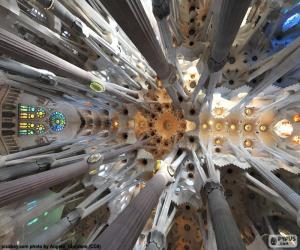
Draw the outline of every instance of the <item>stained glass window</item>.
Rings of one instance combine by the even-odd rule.
[[[40,135],[44,134],[49,127],[50,127],[52,131],[59,132],[63,130],[65,126],[66,122],[65,117],[62,113],[57,111],[50,113],[50,115],[48,118],[48,114],[52,111],[43,107],[37,107],[30,105],[19,104],[18,108],[18,123],[19,127],[18,134],[22,136],[25,135]]]
[[[21,135],[32,135],[36,134],[36,120],[35,122],[36,116],[36,107],[35,107],[31,105],[27,105],[19,104],[18,109],[19,127],[18,134]]]
[[[282,27],[282,31],[284,32],[299,24],[300,22],[300,15],[299,13],[295,13],[295,14],[289,17],[284,23]]]
[[[19,135],[34,135],[35,134],[34,130],[30,129],[19,129],[18,133],[19,131]]]
[[[42,124],[38,124],[36,127],[36,133],[39,134],[44,134],[45,132],[45,126]]]
[[[44,108],[43,107],[39,107],[36,112],[36,116],[39,118],[44,118],[46,113]]]
[[[35,107],[30,105],[19,105],[19,108],[20,112],[34,112],[35,111]]]
[[[22,129],[31,129],[35,128],[35,124],[31,122],[19,122],[19,128]]]
[[[51,114],[49,117],[49,124],[51,129],[56,132],[59,132],[63,130],[65,126],[66,122],[65,117],[61,112],[56,111],[52,113]]]

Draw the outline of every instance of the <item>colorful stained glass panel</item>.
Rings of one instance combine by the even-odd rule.
[[[65,117],[61,112],[56,111],[52,113],[51,114],[49,117],[49,125],[52,130],[56,132],[59,132],[63,130],[65,126],[66,122]]]

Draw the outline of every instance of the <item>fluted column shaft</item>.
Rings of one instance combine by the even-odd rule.
[[[88,165],[86,161],[81,161],[76,163],[70,164],[63,167],[57,168],[33,175],[28,176],[14,180],[0,183],[0,207],[6,205],[19,199],[25,198],[25,197],[35,193],[46,189],[82,175],[88,171]]]
[[[231,48],[233,42],[236,36],[244,17],[249,6],[252,0],[242,0],[238,1],[234,0],[216,0],[221,5],[219,14],[217,17],[219,21],[212,24],[215,26],[213,35],[211,53],[208,61],[208,65],[211,72],[216,72],[220,70],[225,64]]]
[[[0,168],[0,181],[4,181],[13,179],[27,175],[35,173],[39,171],[40,167],[37,163],[38,162],[27,162],[29,163],[24,163],[18,164],[13,166],[5,167]]]
[[[147,221],[150,216],[153,209],[157,204],[160,196],[166,185],[168,181],[167,173],[159,171],[147,184],[145,188],[140,191],[140,192],[130,203],[107,228],[93,243],[101,245],[101,249],[120,250],[132,250],[137,240]]]
[[[49,70],[60,76],[69,77],[80,82],[86,83],[90,83],[94,78],[92,74],[62,59],[32,44],[5,30],[0,27],[0,48],[3,53],[7,53],[7,55],[11,56],[17,60],[37,68],[41,68]]]
[[[208,182],[205,187],[208,197],[208,202],[209,210],[215,234],[217,246],[218,250],[247,250],[241,238],[239,230],[234,220],[230,209],[221,190],[221,184],[213,182]]]
[[[165,79],[169,77],[171,68],[157,40],[154,32],[146,14],[141,4],[140,0],[102,0],[101,2],[106,8],[116,21],[139,50],[148,62],[151,67],[155,70],[157,74],[161,79]]]

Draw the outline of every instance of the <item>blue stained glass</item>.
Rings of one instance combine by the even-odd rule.
[[[300,15],[299,13],[295,13],[295,14],[289,17],[283,24],[282,28],[282,32],[284,32],[299,24],[300,22]]]
[[[51,115],[49,117],[49,125],[52,130],[56,132],[59,132],[63,130],[65,126],[66,122],[64,114],[63,114],[60,112],[54,111],[56,112],[51,113]]]

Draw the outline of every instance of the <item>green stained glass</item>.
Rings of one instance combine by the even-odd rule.
[[[38,218],[35,218],[31,220],[27,223],[27,226],[29,226],[37,222],[38,220]]]

